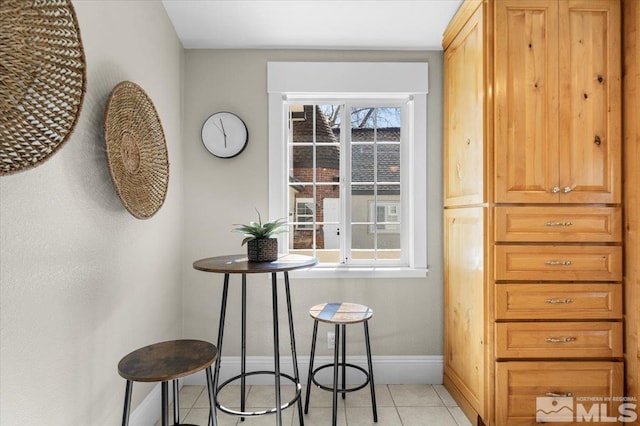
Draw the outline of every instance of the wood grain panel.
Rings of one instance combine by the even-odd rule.
[[[546,283],[542,284],[500,284],[496,286],[495,297],[496,320],[520,320],[525,319],[534,320],[585,319],[622,319],[622,285],[618,284],[570,283]]]
[[[496,138],[495,151],[496,203],[552,203],[558,201],[558,194],[551,191],[558,183],[558,26],[557,1],[505,0],[496,3],[495,47],[495,76]]]
[[[624,66],[625,70],[624,81],[624,162],[625,189],[624,193],[625,207],[625,299],[626,351],[625,355],[626,367],[626,395],[640,401],[640,171],[640,5],[638,0],[623,0]],[[633,424],[640,426],[640,419]]]
[[[450,45],[444,56],[445,79],[444,88],[445,92],[444,163],[444,206],[481,204],[484,200],[484,146],[483,125],[484,111],[483,30],[482,9],[478,9]]]
[[[621,199],[621,47],[620,8],[619,2],[607,0],[571,0],[559,2],[559,59],[560,89],[559,104],[560,124],[559,128],[560,150],[560,202],[575,203],[619,203]]]
[[[484,224],[484,209],[480,207],[472,208],[448,209],[444,212],[445,218],[444,277],[447,284],[445,288],[445,316],[444,320],[445,336],[445,373],[462,393],[477,412],[482,415],[484,411],[485,385],[484,365],[485,359],[485,327],[486,321],[483,296],[485,292],[483,266],[484,254],[483,242]]]
[[[623,357],[623,331],[621,322],[513,322],[511,323],[496,323],[496,332],[495,337],[497,358],[585,358],[592,357],[596,358]]]
[[[536,419],[536,397],[547,397],[548,393],[557,395],[566,394],[571,395],[575,400],[587,398],[600,398],[609,402],[601,402],[607,405],[607,413],[617,413],[617,403],[613,401],[614,397],[621,398],[623,390],[623,362],[517,362],[496,362],[496,425],[520,426],[537,424]],[[589,410],[590,404],[585,403],[585,407]],[[589,424],[612,424],[593,422]],[[572,423],[559,422],[558,425]]]
[[[501,245],[495,247],[495,280],[512,281],[609,281],[613,282],[622,280],[622,248],[618,246],[567,246]]]
[[[622,242],[622,207],[571,207],[496,207],[495,222],[496,241],[511,242]]]

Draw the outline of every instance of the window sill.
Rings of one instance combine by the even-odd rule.
[[[347,278],[382,278],[386,279],[391,278],[425,278],[428,273],[428,269],[422,268],[396,267],[368,267],[348,266],[328,267],[318,266],[318,267],[301,270],[297,270],[289,272],[290,277],[294,279],[324,279]]]

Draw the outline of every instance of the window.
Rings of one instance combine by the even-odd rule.
[[[391,268],[395,270],[426,270],[426,105],[427,64],[269,63],[269,205],[270,217],[288,217],[290,232],[281,237],[281,251],[314,255],[319,258],[321,267],[352,272],[362,268]]]

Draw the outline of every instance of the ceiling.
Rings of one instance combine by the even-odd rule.
[[[463,0],[161,0],[184,47],[188,49],[336,49],[381,50],[441,50],[442,34]]]

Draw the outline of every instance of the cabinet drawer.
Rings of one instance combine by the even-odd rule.
[[[623,337],[622,322],[519,322],[517,323],[496,323],[496,357],[501,358],[581,358],[592,357],[596,358],[623,357],[622,341]]]
[[[618,246],[567,246],[497,245],[495,249],[495,279],[499,281],[556,281],[620,281],[622,277],[622,248]]]
[[[622,238],[622,217],[621,208],[617,207],[496,207],[495,212],[495,241],[514,242],[620,242]]]
[[[586,284],[546,283],[544,284],[499,284],[495,286],[495,305],[496,319],[501,320],[528,319],[622,319],[622,284]]]
[[[605,407],[609,416],[618,416],[618,402],[623,396],[623,362],[520,362],[496,362],[496,424],[513,426],[534,425],[539,423],[566,424],[580,415],[575,407],[579,404],[589,411],[593,403],[604,404],[598,407],[602,415]],[[545,417],[545,412],[557,411],[565,406],[568,417],[556,423]],[[590,402],[600,398],[599,402]],[[590,424],[602,424],[594,423],[592,418]]]

